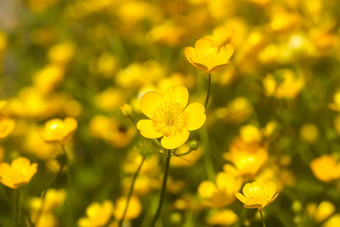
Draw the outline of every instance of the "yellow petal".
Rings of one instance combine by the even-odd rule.
[[[275,194],[277,187],[275,183],[273,182],[270,182],[266,183],[266,184],[263,188],[265,196],[266,195],[271,199]]]
[[[235,197],[243,203],[246,204],[247,202],[247,200],[245,196],[240,193],[235,193]]]
[[[157,108],[162,102],[162,98],[159,94],[154,91],[149,91],[142,96],[139,102],[139,105],[141,110],[147,117],[152,118],[152,114],[155,108]]]
[[[191,64],[196,61],[197,57],[195,50],[193,47],[186,47],[184,52],[187,59]]]
[[[137,129],[141,131],[140,132],[144,137],[149,138],[158,138],[162,136],[163,136],[163,134],[156,131],[156,130],[153,125],[152,120],[143,119],[143,120],[138,121],[137,125]]]
[[[212,196],[216,191],[217,190],[215,184],[209,181],[204,181],[199,185],[198,190],[198,192],[201,197],[208,198]]]
[[[173,149],[177,148],[185,143],[189,137],[189,131],[183,128],[181,132],[177,132],[174,136],[169,137],[165,135],[162,139],[161,142],[161,144],[164,148],[169,149]]]
[[[199,103],[193,103],[189,105],[188,106],[185,110],[186,113],[188,113],[189,122],[186,128],[189,130],[195,130],[201,127],[204,123],[206,119],[205,109],[203,105]]]
[[[189,95],[188,90],[187,88],[183,86],[178,86],[180,87],[174,87],[170,88],[165,92],[163,100],[165,101],[163,102],[170,102],[177,103],[181,105],[183,109],[186,107],[188,100]]]
[[[210,39],[203,38],[198,40],[197,40],[195,44],[195,48],[198,53],[199,56],[199,53],[204,53],[209,52],[214,48],[218,48],[213,46],[213,41]]]

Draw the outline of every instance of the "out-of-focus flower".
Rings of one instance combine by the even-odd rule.
[[[210,225],[216,225],[229,226],[235,223],[239,219],[237,214],[233,211],[229,209],[225,209],[223,210],[214,212],[213,214],[208,217],[207,222]]]
[[[216,181],[216,185],[212,182],[208,181],[204,181],[200,184],[198,188],[198,192],[201,197],[205,199],[206,204],[211,207],[223,207],[227,205],[232,203],[235,199],[234,195],[241,187],[242,182],[241,178],[237,177],[233,175],[222,172],[217,174]]]
[[[124,88],[128,88],[131,89],[135,88],[139,88],[146,85],[151,84],[161,79],[165,76],[165,71],[164,69],[158,62],[150,60],[143,63],[144,64],[138,63],[133,63],[129,65],[125,68],[119,70],[115,78],[117,84]]]
[[[269,96],[273,96],[277,98],[284,98],[288,99],[295,98],[302,89],[304,87],[305,83],[303,77],[297,75],[292,71],[288,69],[284,69],[284,70],[279,71],[277,75],[281,80],[283,82],[278,82],[275,78],[274,76],[270,75],[270,74],[265,77],[262,82],[265,90],[265,95]]]
[[[129,205],[125,216],[125,220],[129,220],[134,219],[138,217],[142,210],[142,205],[138,197],[133,195],[133,196],[130,197]],[[114,215],[116,219],[120,220],[122,217],[124,210],[126,206],[126,197],[120,197],[117,201],[114,208],[113,215]]]
[[[64,76],[64,68],[58,65],[51,64],[46,66],[35,74],[33,78],[34,82],[34,87],[43,94],[46,94],[50,92],[55,88],[57,84],[63,80]]]
[[[65,143],[67,139],[68,139],[73,136],[78,126],[77,120],[71,117],[67,117],[63,120],[57,118],[53,119],[52,119],[45,123],[44,129],[41,131],[41,135],[42,139],[46,142],[53,143]]]
[[[48,55],[48,59],[49,59],[51,63],[63,65],[69,62],[73,57],[75,53],[75,45],[70,42],[65,42],[53,46],[50,48],[47,55]]]
[[[333,97],[333,101],[334,101],[333,103],[329,103],[328,107],[333,110],[340,112],[340,90],[339,90],[337,91],[336,91]]]
[[[340,164],[334,156],[326,154],[312,160],[310,164],[310,167],[312,171],[316,178],[323,182],[327,183],[340,178]]]
[[[248,100],[244,97],[239,97],[229,102],[226,108],[220,108],[216,110],[216,116],[221,119],[223,119],[228,122],[239,123],[245,121],[250,115],[252,111],[252,107]]]
[[[267,182],[266,184],[260,184],[257,182],[252,182],[254,183],[249,183],[245,184],[242,190],[243,194],[239,193],[236,193],[235,196],[243,203],[245,208],[253,209],[257,209],[261,210],[268,205],[272,203],[276,199],[278,195],[276,192],[276,187],[275,183],[271,182]]]
[[[46,143],[41,137],[39,129],[36,128],[38,127],[31,127],[24,131],[27,132],[24,139],[23,144],[24,150],[32,154],[41,159],[46,160],[54,158],[58,151],[56,147],[49,143]]]
[[[188,167],[193,166],[202,155],[202,147],[198,147],[198,149],[193,150],[188,154],[187,155],[178,157],[174,156],[171,161],[171,163],[170,163],[172,167]],[[189,145],[185,144],[184,145],[180,147],[176,150],[176,154],[181,154],[186,152],[190,149]]]
[[[0,139],[6,138],[14,129],[16,124],[15,125],[15,121],[0,114]]]
[[[117,89],[112,87],[111,87],[109,88],[108,88],[99,94],[95,96],[95,102],[98,107],[105,111],[113,111],[119,109],[117,108],[124,104],[124,95],[123,91]]]
[[[129,118],[133,115],[132,114],[133,111],[131,105],[127,104],[125,104],[121,106],[120,109],[120,110],[122,114],[125,118]]]
[[[24,185],[28,184],[37,171],[38,164],[35,163],[31,164],[29,159],[28,159],[24,157],[18,157],[12,161],[10,166],[8,163],[1,163],[0,166],[0,182],[6,186],[15,189],[23,185]]]
[[[172,22],[170,21],[165,21],[165,22],[154,27],[151,30],[148,34],[148,36],[151,42],[162,43],[172,46],[174,46],[178,44],[183,33],[184,32],[182,27],[178,26]]]
[[[301,20],[300,15],[294,12],[289,12],[279,7],[273,7],[271,23],[270,22],[271,28],[275,31],[286,31],[294,28],[298,26],[299,26]]]
[[[189,95],[186,86],[177,87],[168,89],[163,96],[153,91],[145,93],[140,100],[140,109],[149,119],[145,119],[141,120],[137,123],[137,127],[145,138],[158,138],[162,137],[161,144],[165,149],[173,149],[177,148],[186,142],[189,136],[189,131],[198,129],[203,125],[206,119],[205,109],[203,105],[199,103],[193,103],[187,106],[188,98]]]
[[[319,133],[319,131],[317,127],[313,124],[304,124],[300,129],[300,137],[305,141],[309,143],[313,143],[314,142],[318,139]]]
[[[29,0],[28,3],[28,4],[32,11],[38,13],[42,12],[46,10],[56,3],[59,0]]]
[[[234,52],[234,48],[231,44],[227,44],[223,46],[219,47],[210,39],[202,38],[196,42],[194,47],[185,47],[185,55],[188,61],[197,68],[206,72],[209,73],[220,70],[230,63],[230,59]]]
[[[105,200],[102,204],[95,202],[88,206],[86,210],[86,213],[87,217],[80,218],[78,221],[78,225],[81,227],[94,227],[105,226],[112,216],[113,206],[112,202],[108,200]]]
[[[136,130],[134,126],[128,126],[124,124],[117,119],[108,117],[103,115],[97,115],[91,119],[89,127],[92,134],[95,137],[103,139],[106,142],[110,144],[115,147],[124,147],[130,143],[130,142],[134,137],[136,133]]]
[[[7,38],[6,34],[1,31],[0,32],[0,53],[1,53],[6,49],[7,45]]]
[[[59,226],[57,218],[51,213],[42,213],[39,218],[40,219],[36,220],[32,219],[33,222],[34,220],[34,226],[37,227],[52,227]]]
[[[324,221],[329,217],[335,212],[335,208],[334,204],[328,201],[322,201],[321,203],[317,205],[318,204],[312,203],[307,205],[306,210],[309,215],[314,218],[315,221],[319,223]]]
[[[322,225],[322,227],[332,227],[339,226],[340,224],[340,214],[337,214],[333,216]]]
[[[99,74],[103,76],[105,78],[111,78],[114,74],[116,71],[118,67],[118,59],[113,55],[109,53],[103,53],[96,61],[94,65],[94,71]]]
[[[42,213],[51,212],[58,208],[64,203],[66,196],[66,191],[63,189],[54,189],[52,188],[47,190],[44,198],[39,197],[35,197],[30,200],[30,206],[33,211],[38,212],[44,212]]]

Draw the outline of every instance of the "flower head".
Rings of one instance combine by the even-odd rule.
[[[78,226],[84,227],[105,226],[106,224],[109,220],[112,215],[113,207],[113,205],[111,201],[107,200],[101,204],[97,202],[92,203],[91,205],[87,207],[86,211],[87,217],[80,218],[78,222]]]
[[[311,161],[310,166],[311,169],[313,173],[316,177],[318,179],[321,181],[328,183],[332,181],[340,178],[340,163],[338,163],[336,158],[334,156],[330,155],[323,155]]]
[[[206,72],[209,73],[220,70],[230,63],[230,59],[234,52],[234,48],[230,43],[220,47],[214,44],[214,43],[211,39],[203,38],[196,42],[194,47],[185,47],[185,55],[188,61],[197,68]]]
[[[14,129],[15,127],[15,121],[9,118],[0,115],[0,139],[6,138]]]
[[[12,161],[10,166],[8,163],[1,163],[0,166],[0,182],[6,186],[15,189],[23,185],[29,184],[28,183],[36,172],[37,170],[37,166],[39,166],[35,163],[31,164],[29,160],[27,158],[23,157],[18,157]]]
[[[193,103],[187,106],[188,98],[188,91],[186,87],[180,86],[181,87],[169,88],[163,96],[153,91],[145,93],[140,100],[140,109],[149,119],[145,119],[141,120],[137,123],[137,127],[142,135],[147,138],[158,138],[162,137],[161,144],[165,149],[173,149],[177,148],[186,142],[189,136],[189,130],[195,130],[201,127],[204,123],[206,119],[205,109],[203,105],[199,103]]]
[[[249,183],[245,184],[245,185],[242,190],[243,191],[243,195],[240,193],[236,193],[235,196],[243,203],[245,208],[254,209],[258,208],[257,209],[261,210],[266,206],[270,204],[276,199],[278,195],[276,192],[276,184],[271,181],[265,184],[261,184],[257,182]]]
[[[45,126],[41,134],[42,139],[46,142],[55,143],[63,143],[74,134],[75,130],[76,130],[78,125],[76,119],[75,119],[71,117],[68,117],[63,120],[55,118],[45,123]]]

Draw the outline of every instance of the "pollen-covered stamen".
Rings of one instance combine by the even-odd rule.
[[[165,136],[170,137],[175,135],[180,132],[187,126],[189,122],[189,118],[187,113],[184,110],[183,112],[184,108],[181,104],[177,103],[170,102],[166,102],[154,109],[152,116],[152,121],[153,125],[157,132],[158,132],[165,135]]]

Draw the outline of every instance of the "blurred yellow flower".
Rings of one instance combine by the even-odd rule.
[[[78,225],[81,227],[98,227],[105,226],[112,216],[113,206],[112,202],[108,200],[105,200],[102,204],[95,202],[88,206],[86,210],[87,217],[80,218],[78,221]]]
[[[138,197],[133,195],[130,199],[128,208],[124,220],[130,220],[138,217],[142,210],[142,205]],[[116,219],[120,220],[123,214],[124,210],[126,206],[126,197],[120,197],[117,201],[115,206],[114,209],[113,214],[116,218]]]
[[[312,143],[316,141],[317,140],[319,135],[319,131],[316,125],[309,123],[308,124],[304,124],[300,129],[300,136],[304,141],[308,143]]]
[[[69,42],[62,42],[64,43],[57,44],[51,47],[48,52],[47,56],[51,63],[63,65],[69,62],[73,57],[75,53],[75,47],[73,43]]]
[[[66,191],[63,189],[54,189],[52,188],[47,190],[44,198],[39,197],[35,197],[30,200],[30,206],[33,212],[41,212],[46,213],[51,212],[59,207],[64,203],[66,196]]]
[[[266,184],[261,184],[257,182],[252,182],[254,183],[249,183],[245,184],[242,190],[243,194],[239,193],[236,193],[235,196],[243,203],[245,208],[253,209],[257,209],[261,210],[266,206],[270,204],[276,199],[278,195],[276,192],[276,187],[275,183],[271,182],[267,182]]]
[[[223,207],[227,205],[232,203],[235,199],[235,194],[241,187],[242,182],[241,178],[235,176],[231,174],[229,174],[222,172],[218,172],[216,179],[216,185],[212,182],[208,181],[204,181],[200,184],[198,188],[198,192],[201,197],[205,199],[204,203],[211,207]]]
[[[322,227],[331,227],[340,226],[340,214],[337,214],[333,216],[322,225]]]
[[[43,94],[47,94],[52,91],[56,86],[59,83],[63,80],[65,71],[64,68],[58,65],[53,64],[49,64],[42,69],[37,72],[33,77],[34,87]]]
[[[65,143],[65,141],[71,137],[75,132],[78,126],[77,120],[71,117],[67,117],[63,120],[57,118],[53,119],[52,119],[45,123],[44,129],[41,131],[41,135],[42,139],[46,142],[53,143]]]
[[[0,166],[0,182],[6,186],[15,189],[23,185],[24,185],[28,184],[33,176],[37,171],[38,164],[35,163],[31,164],[29,159],[28,159],[24,157],[18,157],[11,162],[11,166],[7,163],[1,163]]]
[[[315,221],[319,223],[324,221],[329,217],[335,212],[335,208],[334,204],[328,201],[322,201],[321,203],[317,205],[318,204],[312,203],[307,205],[306,210],[309,215],[314,218]]]
[[[174,157],[172,158],[171,163],[170,162],[171,167],[190,167],[194,165],[200,158],[202,156],[203,150],[202,152],[202,147],[199,147],[195,150],[193,150],[188,154],[184,156],[176,157],[176,154],[181,154],[186,152],[190,149],[189,145],[185,144],[181,146],[177,149],[177,150]]]
[[[225,210],[218,211],[214,213],[208,217],[207,222],[210,225],[216,225],[229,226],[235,223],[239,219],[237,214],[233,211],[229,209],[223,209]]]
[[[328,107],[333,110],[340,112],[340,90],[336,91],[333,97],[334,102],[333,103],[329,103]]]
[[[117,119],[108,117],[103,115],[98,115],[93,117],[90,121],[90,123],[89,127],[92,135],[103,140],[109,144],[115,147],[123,147],[127,146],[134,137],[136,133],[136,130],[134,126],[127,126]]]
[[[310,167],[312,171],[316,178],[323,182],[327,183],[333,180],[338,179],[340,178],[340,164],[334,156],[326,154],[312,160],[310,164]]]
[[[188,61],[197,68],[206,72],[209,73],[220,70],[230,63],[230,59],[234,52],[234,48],[231,44],[227,44],[223,46],[219,47],[210,39],[202,38],[195,43],[195,47],[185,47],[185,55]]]
[[[125,99],[126,96],[122,90],[112,87],[110,87],[95,96],[95,102],[98,107],[105,111],[109,111],[108,112],[116,110],[122,105],[124,104],[126,97]]]
[[[162,137],[161,144],[165,149],[173,149],[177,148],[186,142],[189,137],[189,131],[198,129],[203,125],[206,119],[205,109],[203,105],[199,103],[193,103],[187,106],[189,94],[187,88],[183,86],[179,86],[181,87],[169,88],[163,96],[153,91],[150,91],[144,94],[140,100],[140,109],[149,119],[145,119],[141,120],[137,123],[137,127],[142,135],[147,138],[158,138]]]
[[[262,81],[264,88],[265,95],[269,96],[273,96],[277,98],[284,98],[288,99],[295,98],[304,87],[305,83],[304,79],[302,76],[296,75],[296,73],[289,69],[285,69],[278,71],[276,74],[279,78],[281,82],[278,82],[273,75],[270,74],[265,77]]]
[[[15,125],[15,121],[9,118],[0,115],[0,139],[6,138],[14,129],[16,124]]]

